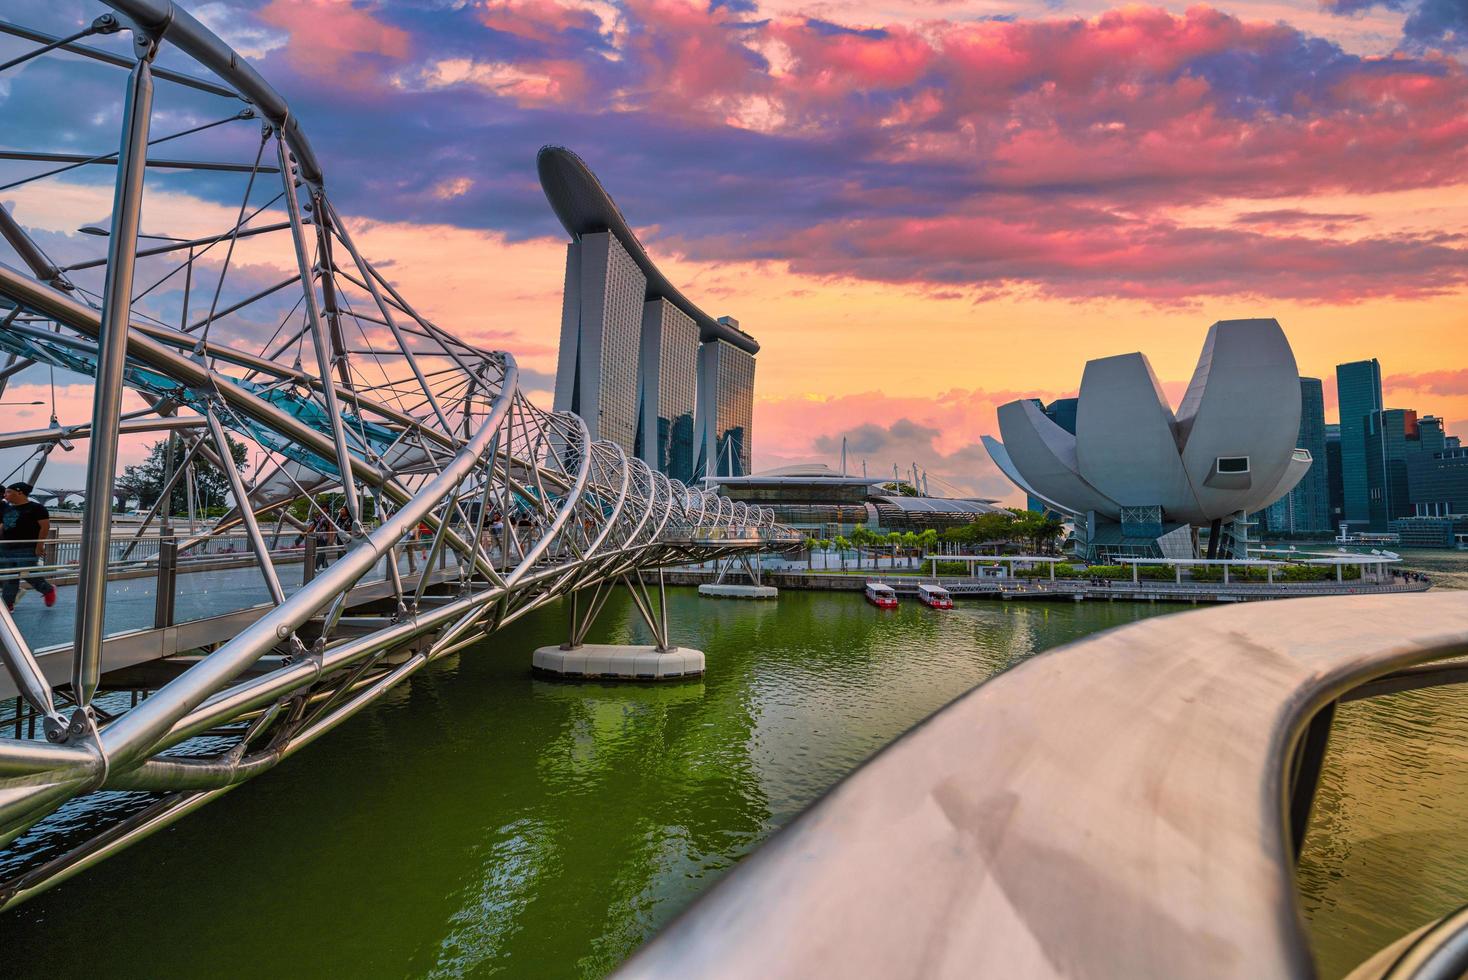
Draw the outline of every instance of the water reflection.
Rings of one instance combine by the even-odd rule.
[[[1468,898],[1468,687],[1453,686],[1410,692],[1341,705],[1336,721],[1297,878],[1313,944],[1324,977],[1342,977],[1360,962],[1409,931],[1461,906]]]

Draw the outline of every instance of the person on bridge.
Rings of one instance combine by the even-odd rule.
[[[17,482],[5,488],[0,513],[0,569],[30,568],[38,564],[44,551],[44,540],[50,532],[49,512],[44,506],[28,499],[33,487],[29,483]],[[30,576],[26,579],[36,591],[41,594],[47,607],[55,606],[57,589],[41,576]],[[19,592],[20,582],[18,578],[6,578],[1,589],[7,610],[13,611]]]
[[[324,511],[317,514],[308,525],[302,536],[303,541],[306,534],[313,535],[315,543],[314,569],[319,571],[328,565],[329,549],[335,542],[335,536],[331,520]]]

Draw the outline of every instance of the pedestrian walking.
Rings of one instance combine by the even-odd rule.
[[[314,568],[319,571],[327,566],[329,558],[329,550],[335,542],[335,537],[330,516],[323,511],[315,516],[309,526],[308,532],[314,536],[315,546]]]
[[[44,506],[28,499],[33,487],[27,482],[16,482],[5,488],[0,510],[0,569],[17,569],[34,567],[39,564],[44,550],[44,540],[50,532],[49,512]],[[57,589],[42,577],[36,575],[25,577],[30,585],[41,595],[47,607],[55,606]],[[13,611],[19,592],[20,578],[6,578],[1,589],[7,610]]]

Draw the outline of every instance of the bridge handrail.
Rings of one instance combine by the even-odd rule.
[[[1230,606],[1147,620],[1037,656],[971,691],[876,756],[744,862],[622,967],[619,977],[860,975],[1285,977],[1314,975],[1292,872],[1336,699],[1384,675],[1468,652],[1468,592],[1402,596],[1349,596]]]

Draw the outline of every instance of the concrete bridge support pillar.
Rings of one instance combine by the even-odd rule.
[[[673,646],[670,641],[666,590],[663,573],[659,568],[657,583],[658,600],[656,604],[640,572],[635,570],[620,577],[655,641],[652,645],[585,644],[585,637],[614,587],[614,583],[599,582],[584,606],[578,592],[572,592],[568,599],[568,640],[560,646],[537,648],[532,655],[532,668],[537,674],[568,679],[661,681],[699,677],[705,672],[705,656],[701,650]]]

